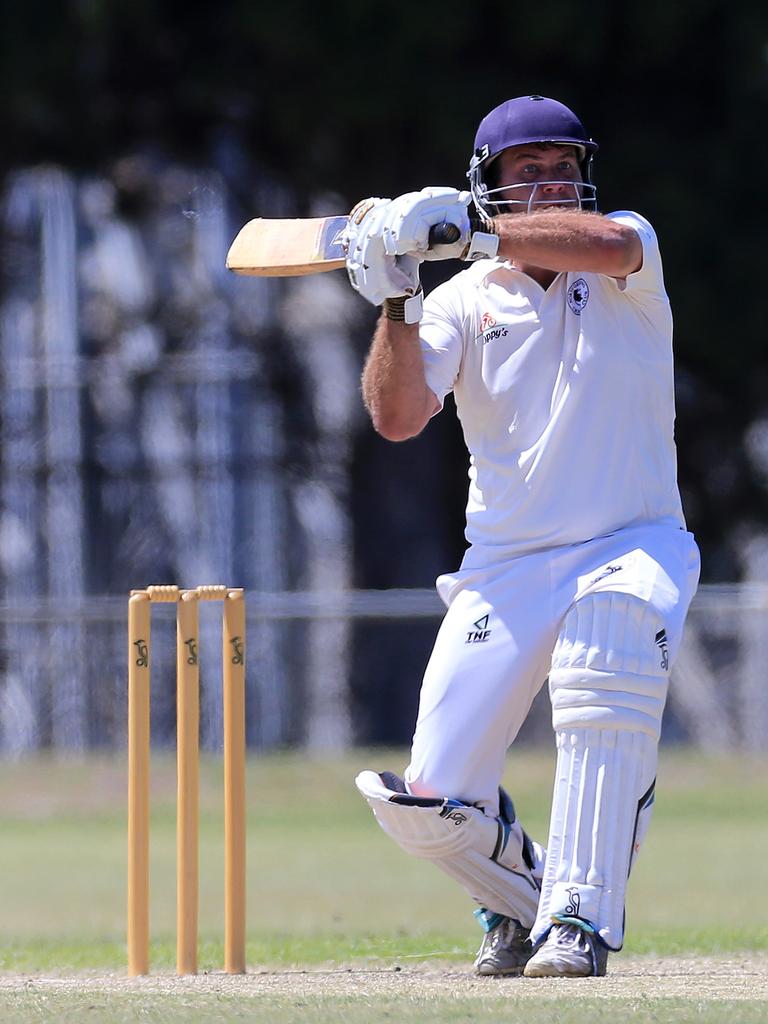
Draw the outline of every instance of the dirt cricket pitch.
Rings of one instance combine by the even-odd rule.
[[[0,995],[23,992],[43,994],[85,993],[104,994],[136,991],[169,995],[194,992],[251,998],[261,995],[290,998],[381,997],[413,996],[451,999],[501,993],[502,989],[516,998],[573,998],[587,996],[591,999],[691,999],[700,1002],[727,1000],[768,1001],[768,954],[745,954],[728,957],[615,957],[609,965],[609,973],[605,978],[575,979],[476,978],[466,964],[402,964],[384,968],[339,967],[265,971],[254,969],[244,976],[229,976],[217,972],[182,978],[164,972],[133,980],[116,973],[61,976],[0,975]]]

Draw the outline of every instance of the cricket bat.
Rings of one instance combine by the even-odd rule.
[[[249,221],[238,233],[228,252],[226,266],[235,273],[253,276],[300,276],[344,268],[345,256],[341,241],[342,233],[348,221],[347,215],[334,217],[299,219],[276,219],[260,218]],[[429,235],[430,245],[450,244],[458,240],[460,233],[455,224],[443,223],[432,228]]]

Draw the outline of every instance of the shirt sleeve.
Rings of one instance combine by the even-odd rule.
[[[449,280],[434,290],[425,300],[423,314],[420,326],[420,340],[427,385],[436,396],[442,407],[446,394],[452,391],[460,370],[463,352],[463,318],[458,290]]]
[[[618,211],[605,215],[607,219],[623,224],[635,230],[642,243],[643,261],[639,270],[616,282],[619,290],[630,295],[645,296],[655,295],[666,300],[666,296],[661,259],[657,237],[651,224],[642,216],[632,211]]]

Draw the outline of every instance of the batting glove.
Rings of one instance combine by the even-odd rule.
[[[471,199],[471,193],[447,187],[430,187],[417,192],[407,193],[392,201],[383,214],[382,230],[385,251],[390,255],[415,254],[426,260],[438,260],[454,258],[468,260],[497,255],[499,241],[498,236],[489,232],[475,230],[478,224],[471,222],[467,209]],[[440,224],[442,235],[446,234],[444,225],[451,225],[455,238],[452,242],[438,244],[430,234]]]
[[[388,299],[402,297],[406,299],[405,321],[410,323],[419,321],[421,314],[421,303],[419,274],[420,256],[387,251],[385,243],[385,227],[392,200],[371,197],[358,203],[351,213],[342,239],[346,255],[347,272],[353,288],[374,305],[379,306]]]

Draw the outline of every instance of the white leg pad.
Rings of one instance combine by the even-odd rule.
[[[603,592],[582,599],[568,614],[553,655],[550,686],[558,753],[547,858],[538,913],[531,935],[533,942],[542,941],[557,916],[589,920],[606,946],[619,950],[623,944],[625,892],[629,870],[647,825],[653,798],[659,733],[668,684],[669,669],[663,621],[653,607],[630,594]]]
[[[448,798],[417,797],[390,789],[378,773],[364,770],[356,778],[356,785],[371,807],[380,827],[408,853],[431,861],[459,883],[479,905],[497,913],[512,917],[528,928],[535,919],[539,896],[539,883],[533,873],[544,852],[526,837],[519,822],[490,817],[477,808]]]

